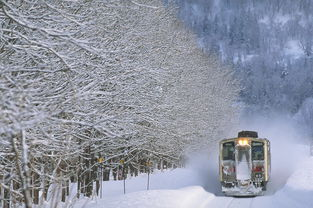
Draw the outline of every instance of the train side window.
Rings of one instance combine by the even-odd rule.
[[[227,142],[223,144],[223,160],[235,160],[235,153],[234,155],[235,147],[235,143],[233,142]]]
[[[264,144],[261,142],[252,142],[252,160],[264,160]]]

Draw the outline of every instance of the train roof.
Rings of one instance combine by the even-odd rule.
[[[258,133],[255,131],[250,131],[245,130],[238,132],[238,137],[249,137],[258,138]]]

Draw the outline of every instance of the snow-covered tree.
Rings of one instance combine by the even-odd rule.
[[[102,158],[107,168],[134,167],[150,160],[164,160],[177,164],[187,148],[194,149],[204,145],[208,145],[223,133],[223,128],[228,125],[235,111],[232,105],[236,97],[238,88],[229,72],[212,56],[208,56],[198,49],[195,39],[175,17],[172,10],[164,8],[162,1],[102,1],[98,0],[58,1],[12,1],[0,0],[0,58],[0,152],[1,159],[0,163],[1,193],[4,207],[14,202],[25,202],[26,207],[45,199],[50,184],[59,184],[64,193],[69,180],[78,182],[78,194],[83,190],[84,195],[91,196],[93,188],[93,181],[97,180],[97,159]]]

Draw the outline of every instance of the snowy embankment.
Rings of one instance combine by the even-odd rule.
[[[205,191],[201,186],[193,186],[189,187],[176,190],[158,190],[144,191],[136,192],[120,196],[112,197],[88,203],[86,207],[103,208],[101,207],[110,208],[146,208],[150,207],[157,208],[181,208],[202,207],[206,205],[208,201],[214,198],[214,195]]]
[[[277,203],[277,207],[290,207],[295,208],[299,207],[304,208],[313,208],[313,156],[304,161],[300,164],[298,169],[294,172],[288,180],[285,186],[274,195],[273,198]]]
[[[85,207],[102,208],[100,207],[113,208],[119,207],[122,208],[137,208],[141,207],[144,208],[148,207],[159,208],[165,208],[180,207],[184,208],[195,207],[200,207],[207,203],[210,200],[214,198],[214,194],[205,191],[201,179],[196,171],[189,169],[177,169],[173,170],[169,170],[162,172],[158,171],[150,175],[150,190],[147,192],[147,174],[142,174],[137,177],[126,180],[126,195],[123,194],[123,181],[109,181],[103,183],[103,199],[79,200],[75,205],[75,208]]]
[[[250,203],[249,207],[260,208],[268,207],[273,208],[312,208],[313,206],[313,156],[305,159],[301,162],[299,161],[298,167],[288,179],[285,185],[275,193],[273,195],[269,195],[261,197],[257,197],[253,199],[253,203]],[[286,163],[288,163],[288,159],[286,159]],[[272,178],[272,181],[276,179]]]
[[[146,191],[147,183],[147,175],[141,175],[138,177],[126,180],[126,195],[123,194],[123,181],[111,181],[103,183],[103,197],[94,199],[82,199],[75,203],[75,208],[85,207],[98,208],[104,207],[109,208],[117,207],[122,208],[171,208],[218,207],[258,207],[299,208],[306,208],[313,207],[313,157],[307,157],[298,163],[296,170],[290,176],[284,186],[274,192],[269,191],[263,196],[252,198],[237,198],[218,196],[213,193],[208,192],[205,188],[208,184],[204,184],[197,170],[187,169],[178,169],[170,171],[158,172],[150,175],[150,190]],[[277,176],[271,178],[274,184]],[[288,163],[288,157],[285,162]]]

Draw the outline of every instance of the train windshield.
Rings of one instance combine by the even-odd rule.
[[[249,147],[238,147],[238,162],[246,162],[250,161],[250,154]]]
[[[252,145],[252,160],[264,160],[264,144],[261,142],[252,142],[251,147]]]
[[[223,160],[235,160],[235,154],[234,156],[235,147],[235,143],[233,142],[227,142],[223,144]]]

